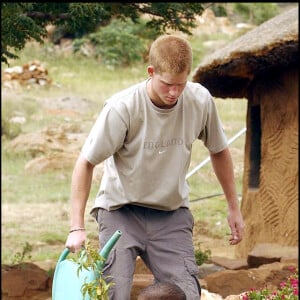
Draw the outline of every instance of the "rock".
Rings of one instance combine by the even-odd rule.
[[[231,295],[227,297],[223,300],[241,300],[241,299],[240,295]]]
[[[296,267],[297,265],[286,264],[277,262],[278,263],[269,264],[261,266],[258,268],[253,268],[246,270],[226,270],[218,272],[213,273],[209,275],[204,278],[207,284],[207,289],[212,292],[219,294],[223,297],[226,297],[232,295],[237,295],[250,290],[253,288],[258,289],[262,289],[267,285],[271,287],[279,287],[280,282],[285,279],[291,274],[292,274],[291,267]]]
[[[49,154],[65,152],[72,153],[79,152],[86,137],[86,134],[82,132],[80,126],[76,125],[63,124],[57,125],[56,124],[45,128],[40,132],[22,134],[18,136],[10,142],[9,147],[12,151],[17,152],[24,152],[30,154],[30,156],[34,158],[39,156],[43,154]]]
[[[222,296],[215,293],[212,293],[207,290],[202,288],[201,293],[201,300],[221,300],[223,299]]]
[[[75,153],[59,152],[57,153],[52,153],[47,155],[43,155],[35,158],[26,163],[25,167],[25,171],[28,173],[33,174],[47,172],[55,170],[66,170],[72,169],[75,165],[76,160],[79,155],[79,153]]]
[[[232,259],[224,257],[216,256],[212,256],[214,257],[211,257],[210,261],[216,265],[223,267],[225,269],[233,270],[244,269],[248,269],[247,259]]]
[[[298,257],[298,247],[284,246],[279,244],[273,243],[261,243],[256,245],[248,255],[247,260],[248,266],[251,268],[256,268],[260,266],[260,265],[267,264],[275,262],[279,262],[283,259],[287,260],[288,259],[294,259]]]
[[[19,82],[20,84],[25,85],[39,84],[40,85],[49,85],[52,83],[52,79],[49,78],[48,74],[48,70],[44,67],[40,61],[36,60],[34,60],[21,66],[17,66],[5,69],[4,72],[3,80],[5,81],[9,81],[14,80]]]
[[[223,270],[225,270],[225,268],[221,266],[211,263],[212,264],[203,263],[203,264],[199,266],[199,278],[204,278],[208,275],[212,273],[217,272]]]
[[[254,287],[258,288],[263,287],[264,283],[254,271],[254,273],[247,270],[225,270],[219,272],[213,273],[205,277],[207,284],[207,289],[212,292],[217,293],[224,297],[234,294],[239,294],[245,291],[247,291]]]

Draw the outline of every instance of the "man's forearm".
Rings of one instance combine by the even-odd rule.
[[[94,166],[87,161],[81,156],[80,156],[76,162],[74,170],[72,175],[71,192],[71,228],[84,228],[84,217],[87,200],[88,199],[91,187],[93,171]]]
[[[228,148],[218,153],[211,154],[211,159],[214,170],[217,177],[221,185],[228,203],[229,208],[234,209],[238,207],[238,202],[235,184],[234,176],[232,159]]]
[[[211,161],[217,177],[223,189],[228,205],[228,214],[227,218],[229,226],[231,231],[231,235],[229,241],[231,245],[235,245],[242,240],[245,225],[243,219],[239,206],[235,185],[233,167],[231,156],[228,147],[226,149],[220,152],[215,154],[211,154]]]

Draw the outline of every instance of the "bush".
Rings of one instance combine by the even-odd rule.
[[[211,250],[207,249],[204,251],[201,250],[199,245],[197,250],[195,250],[196,265],[197,264],[199,266],[208,261],[209,261],[209,260],[211,256]]]
[[[149,40],[154,38],[158,35],[153,29],[149,29],[142,23],[136,24],[129,20],[124,21],[118,20],[113,20],[110,25],[101,28],[98,32],[89,34],[84,38],[75,40],[73,44],[74,50],[75,52],[79,52],[83,45],[90,44],[94,47],[94,55],[96,58],[100,58],[101,62],[106,65],[112,67],[124,67],[129,66],[135,62],[143,61],[145,56],[148,51],[148,46]]]
[[[21,132],[21,125],[18,123],[16,123],[10,122],[8,118],[6,117],[2,117],[1,120],[1,136],[5,136],[7,139],[11,140],[18,136]]]

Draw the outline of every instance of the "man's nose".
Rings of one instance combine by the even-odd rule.
[[[175,84],[174,86],[171,86],[169,90],[170,95],[175,96],[178,94],[178,88]]]

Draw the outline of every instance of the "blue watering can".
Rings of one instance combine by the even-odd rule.
[[[58,260],[55,270],[53,279],[52,290],[52,300],[90,300],[90,298],[87,294],[83,299],[81,288],[84,283],[88,283],[96,279],[97,274],[94,270],[82,268],[82,269],[78,274],[78,269],[79,265],[75,262],[66,258],[70,252],[68,248],[65,248],[61,254]],[[113,247],[116,243],[122,234],[120,230],[117,230],[111,237],[101,250],[100,254],[103,258],[103,260],[97,264],[100,271],[101,271],[108,256]]]

